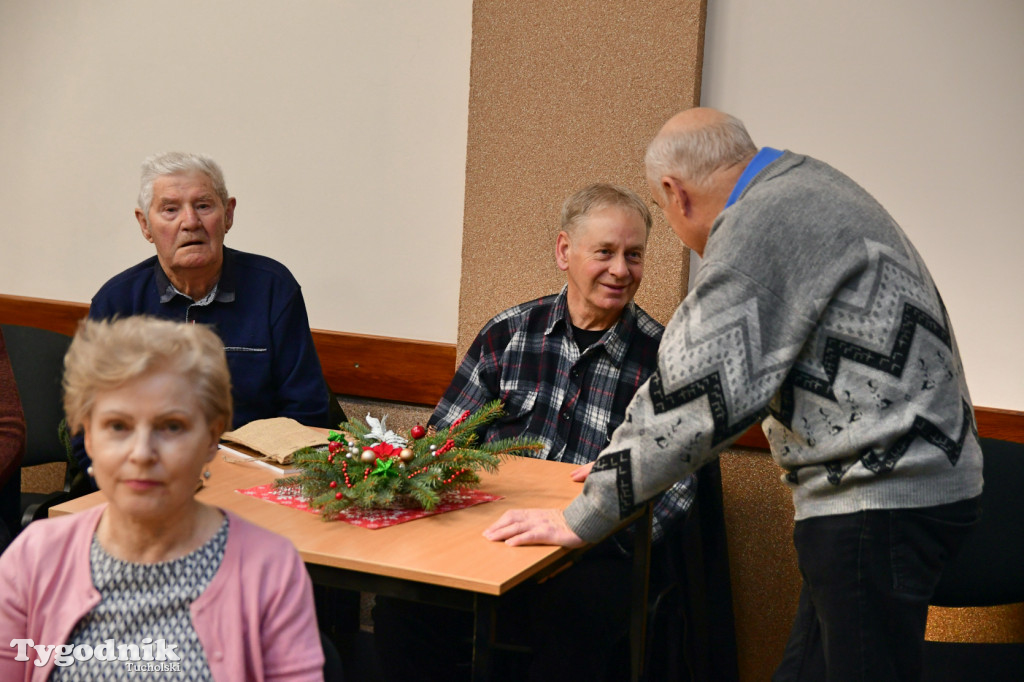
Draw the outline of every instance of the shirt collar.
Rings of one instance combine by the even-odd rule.
[[[636,314],[635,309],[635,302],[629,301],[618,320],[594,346],[602,346],[615,366],[620,366],[626,356],[631,332],[635,325]],[[568,329],[571,325],[567,301],[567,285],[565,285],[557,297],[551,309],[545,335],[549,335],[561,329],[561,333],[568,334]]]
[[[746,168],[739,178],[730,195],[725,206],[727,208],[736,202],[740,197],[742,193],[750,183],[762,170],[780,157],[785,152],[769,147],[764,147],[756,154],[748,164]]]
[[[224,248],[221,275],[218,281],[213,288],[203,299],[194,303],[198,305],[207,305],[214,301],[225,303],[233,302],[235,298],[235,282],[233,274],[234,251],[230,249]],[[157,259],[154,265],[156,286],[159,293],[159,299],[161,303],[169,303],[176,295],[191,298],[179,291],[171,282]]]

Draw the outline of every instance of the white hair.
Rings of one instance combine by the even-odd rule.
[[[148,157],[142,165],[141,182],[138,198],[138,206],[143,213],[148,214],[153,196],[153,183],[158,177],[183,173],[200,172],[209,177],[223,205],[227,206],[229,197],[221,168],[210,157],[200,154],[181,152],[166,152]]]
[[[698,185],[704,185],[715,171],[732,166],[753,156],[757,149],[744,125],[739,119],[723,113],[720,119],[699,128],[661,133],[654,138],[648,147],[645,157],[646,174],[652,186],[660,188],[660,179],[667,175],[685,179]]]

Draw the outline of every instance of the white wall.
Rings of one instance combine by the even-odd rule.
[[[173,148],[205,151],[221,161],[239,206],[229,245],[275,256],[291,268],[303,285],[313,327],[453,343],[456,338],[472,10],[472,0],[305,0],[289,3],[261,1],[6,0],[0,3],[0,293],[86,302],[106,278],[152,253],[132,218],[139,162],[150,153]],[[915,0],[709,0],[702,100],[743,117],[758,143],[810,153],[851,174],[880,199],[907,230],[932,269],[954,322],[976,405],[1024,411],[1023,303],[1024,222],[1015,201],[1024,183],[1024,77],[1024,4],[1018,0],[985,0],[975,3]]]
[[[303,286],[313,327],[451,342],[456,334],[465,167],[472,0],[301,0],[294,2],[235,0],[144,0],[12,0],[0,2],[0,207],[0,293],[86,302],[106,279],[154,252],[140,235],[133,215],[140,162],[154,152],[175,149],[207,152],[220,162],[239,208],[227,245],[273,256],[288,265]]]
[[[1024,219],[1019,202],[1024,185],[1024,5],[1020,0],[985,0],[976,3],[926,0],[708,0],[702,103],[729,111],[744,120],[756,143],[806,153],[831,163],[864,185],[898,220],[924,257],[943,296],[959,342],[973,400],[979,406],[1024,410]]]

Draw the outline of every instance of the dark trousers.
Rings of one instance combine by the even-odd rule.
[[[783,659],[773,678],[774,682],[855,682],[919,681],[928,605],[946,562],[955,554],[980,516],[979,499],[973,499],[934,507],[868,511],[806,519],[795,523],[794,538],[803,584],[797,613]]]
[[[500,642],[513,642],[530,648],[529,656],[495,653],[492,680],[547,680],[599,682],[605,678],[617,655],[627,656],[632,559],[623,556],[608,542],[587,552],[580,562],[542,583],[521,586],[502,599],[498,614],[497,637]],[[439,607],[378,596],[374,610],[374,638],[380,667],[387,680],[459,680],[469,678],[473,614]]]

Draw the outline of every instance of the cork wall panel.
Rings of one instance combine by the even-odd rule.
[[[642,162],[647,143],[669,116],[698,103],[706,7],[704,0],[475,0],[474,5],[466,185],[458,343],[460,357],[485,321],[506,307],[559,290],[565,279],[553,261],[560,205],[571,192],[593,182],[606,181],[624,185],[649,198]],[[652,231],[645,274],[637,299],[647,311],[665,323],[685,292],[689,256],[655,209],[656,222]]]

